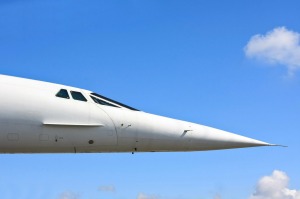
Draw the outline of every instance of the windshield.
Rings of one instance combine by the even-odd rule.
[[[121,103],[116,101],[103,96],[96,93],[92,93],[90,94],[96,96],[105,100],[113,103],[118,105],[122,107],[124,107],[131,110],[138,111],[140,110],[134,108]]]

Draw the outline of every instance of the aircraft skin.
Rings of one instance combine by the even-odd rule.
[[[155,115],[136,110],[132,108],[101,96],[94,94],[90,91],[74,87],[4,75],[0,75],[0,153],[79,153],[102,152],[159,152],[182,151],[200,151],[262,146],[270,146],[270,144],[249,138],[202,125]]]

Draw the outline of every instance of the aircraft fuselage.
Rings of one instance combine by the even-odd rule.
[[[122,104],[93,93],[87,90],[56,84],[8,76],[0,75],[0,153],[77,153],[100,152],[133,152],[170,151],[198,151],[237,148],[257,146],[267,146],[267,143],[234,134],[202,125],[164,117],[142,112]]]

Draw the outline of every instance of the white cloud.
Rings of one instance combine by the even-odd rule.
[[[72,192],[63,192],[63,194],[62,192],[58,198],[61,199],[79,199],[80,198],[79,195]]]
[[[288,75],[293,75],[296,70],[300,68],[300,33],[289,30],[284,27],[278,27],[269,32],[264,35],[257,34],[252,37],[248,43],[244,48],[246,56],[250,58],[254,58],[265,61],[270,64],[274,64],[274,65],[278,64],[286,66],[288,71]]]
[[[104,185],[106,186],[101,186],[97,189],[104,192],[115,192],[116,190],[114,186],[112,185]]]
[[[271,176],[265,176],[260,179],[257,184],[255,192],[248,198],[251,199],[300,199],[300,190],[293,190],[288,188],[289,178],[283,171],[274,170]]]
[[[214,196],[214,199],[221,199],[221,195],[217,194]]]
[[[156,195],[147,195],[143,193],[139,193],[137,197],[137,199],[159,199],[160,197]]]

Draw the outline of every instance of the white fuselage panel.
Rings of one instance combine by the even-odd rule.
[[[192,123],[155,115],[140,111],[132,110],[129,107],[101,105],[92,100],[90,91],[62,85],[32,80],[0,75],[0,153],[62,153],[93,152],[133,152],[137,151],[141,152],[160,151],[194,151],[224,149],[258,146],[265,146],[269,144],[227,132],[197,124]],[[82,93],[87,100],[85,101],[76,100],[71,97],[67,98],[57,97],[56,94],[60,89],[64,89],[69,92],[74,91]]]

